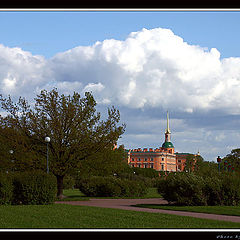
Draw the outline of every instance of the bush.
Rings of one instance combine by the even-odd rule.
[[[171,203],[175,203],[177,205],[206,205],[207,203],[203,191],[204,182],[202,178],[191,173],[185,174],[187,173],[170,173],[166,178],[165,180],[163,179],[159,181],[158,191],[165,199]]]
[[[240,204],[240,180],[239,176],[235,175],[226,175],[228,174],[221,176],[222,180],[222,184],[221,189],[222,189],[221,193],[222,193],[223,204],[226,205],[231,205],[235,206]]]
[[[218,175],[217,176],[207,177],[205,177],[204,182],[203,191],[206,198],[207,204],[207,205],[211,206],[218,205],[224,205],[222,189],[222,179],[220,179]]]
[[[161,179],[158,183],[158,191],[165,199],[171,203],[174,203],[178,205],[207,205],[211,206],[216,205],[227,205],[232,206],[240,204],[240,179],[237,175],[231,174],[218,174],[214,176],[204,177],[197,175],[193,173],[178,173],[174,174],[169,174],[165,179]]]
[[[90,197],[138,197],[142,196],[146,193],[147,189],[147,186],[143,183],[136,181],[114,177],[104,177],[94,176],[96,177],[85,178],[79,179],[77,183],[81,192]]]
[[[0,203],[1,205],[6,204],[11,204],[12,200],[13,192],[13,186],[11,177],[5,173],[1,173],[0,176]]]
[[[56,198],[57,186],[57,184],[55,176],[46,173],[41,171],[32,171],[30,172],[26,172],[16,173],[13,177],[13,204],[49,204],[54,202]]]

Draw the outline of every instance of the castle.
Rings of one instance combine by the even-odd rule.
[[[169,126],[169,116],[167,111],[167,127],[165,131],[165,140],[161,147],[155,149],[151,148],[147,149],[147,148],[140,149],[142,148],[134,149],[132,149],[126,150],[128,157],[128,164],[133,167],[148,168],[152,168],[158,171],[170,172],[183,171],[184,171],[184,169],[187,157],[190,153],[179,153],[174,151],[174,147],[171,141],[171,132]],[[194,155],[196,156],[200,154],[199,153]]]

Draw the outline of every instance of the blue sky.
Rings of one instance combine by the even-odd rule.
[[[236,11],[217,11],[213,12],[205,11],[140,11],[70,11],[66,12],[58,11],[53,12],[45,11],[20,11],[8,12],[0,12],[1,43],[7,46],[12,47],[17,46],[34,54],[39,54],[49,58],[59,52],[65,51],[79,45],[89,45],[93,44],[97,41],[101,41],[112,38],[122,40],[126,38],[130,32],[138,31],[144,28],[150,29],[158,27],[169,28],[177,35],[179,35],[190,44],[194,44],[209,48],[216,47],[221,53],[221,57],[230,57],[239,56],[240,44],[239,46],[240,38],[239,26],[240,18],[240,12]]]
[[[15,97],[22,96],[31,99],[42,89],[50,89],[54,86],[64,93],[92,91],[99,104],[99,109],[103,111],[108,107],[113,105],[120,109],[122,121],[127,125],[126,131],[118,143],[124,144],[126,148],[149,147],[160,147],[164,140],[164,131],[166,127],[166,110],[170,112],[170,126],[172,133],[172,140],[176,151],[197,153],[198,149],[206,161],[216,160],[219,154],[222,158],[233,149],[239,147],[240,137],[239,129],[240,123],[240,39],[239,25],[240,21],[240,11],[119,11],[25,11],[0,11],[0,92],[6,95],[10,94]]]

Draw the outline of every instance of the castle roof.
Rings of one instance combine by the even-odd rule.
[[[171,142],[167,142],[165,141],[162,145],[163,148],[174,148],[173,144]]]

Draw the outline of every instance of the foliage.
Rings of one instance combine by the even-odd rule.
[[[224,162],[227,161],[227,164],[231,164],[232,167],[234,167],[234,171],[240,173],[240,149],[238,148],[239,149],[234,149],[222,159],[222,160],[220,165],[223,172],[226,167],[224,166]]]
[[[228,205],[236,206],[240,204],[240,178],[238,175],[234,174],[222,174],[221,181],[222,179],[221,192],[223,201],[223,205]]]
[[[201,176],[194,173],[175,173],[167,175],[166,179],[159,180],[158,185],[158,191],[165,199],[171,203],[174,203],[178,205],[210,205],[208,206],[219,205],[234,206],[240,204],[240,177],[235,174],[226,174],[222,173],[214,176]]]
[[[106,177],[94,176],[96,177],[85,178],[79,179],[78,186],[79,186],[79,190],[87,196],[92,197],[125,197],[143,196],[147,191],[147,187],[144,183],[136,181],[124,179],[116,178],[118,177]]]
[[[1,126],[5,128],[12,129],[16,133],[20,140],[16,144],[19,150],[22,145],[25,153],[31,153],[31,158],[25,158],[25,163],[31,160],[36,167],[43,168],[41,163],[46,162],[42,158],[46,158],[46,148],[45,137],[49,136],[51,140],[49,144],[49,167],[51,172],[57,177],[58,187],[58,196],[62,198],[63,184],[63,178],[69,171],[78,167],[80,161],[87,158],[89,156],[105,150],[108,146],[113,146],[125,129],[125,125],[117,126],[120,120],[120,112],[114,107],[108,109],[108,115],[106,120],[101,120],[101,114],[96,111],[96,102],[91,93],[87,92],[83,98],[78,93],[74,92],[72,96],[60,95],[55,88],[50,91],[42,90],[40,94],[35,98],[35,104],[33,108],[28,104],[27,100],[21,97],[17,103],[13,102],[10,96],[7,99],[0,95],[0,101],[2,108],[9,114],[5,117],[0,117]]]
[[[13,204],[48,204],[53,203],[56,199],[56,189],[57,191],[56,184],[56,177],[51,174],[48,174],[44,172],[40,171],[33,171],[29,172],[25,172],[15,173],[13,176]]]
[[[158,171],[154,170],[156,169],[148,168],[141,168],[133,167],[132,169],[135,173],[137,175],[150,178],[155,178],[159,176]]]
[[[213,162],[205,161],[201,163],[194,171],[194,173],[200,176],[205,177],[213,177],[218,175],[218,167],[217,163],[212,161]]]
[[[12,200],[13,192],[13,186],[11,177],[7,174],[2,172],[0,174],[0,204],[11,204]]]
[[[204,196],[202,188],[203,188],[204,183],[202,178],[192,173],[186,173],[182,172],[184,173],[171,173],[165,178],[167,179],[163,179],[159,182],[158,191],[167,201],[172,202],[173,202],[178,205],[206,205],[206,199]]]
[[[127,162],[127,157],[125,152],[123,146],[121,146],[113,151],[112,147],[107,148],[102,152],[100,152],[89,157],[79,163],[79,167],[75,169],[75,171],[71,174],[77,177],[105,176],[109,176],[118,175],[122,173],[127,173],[131,172],[131,169]]]
[[[224,203],[222,197],[223,192],[222,191],[222,180],[220,175],[218,174],[217,174],[213,176],[212,175],[206,176],[204,178],[204,184],[203,188],[204,196],[206,197],[207,205],[209,206],[224,205]]]
[[[73,189],[75,185],[75,180],[72,176],[68,174],[68,175],[65,176],[63,182],[63,188],[66,189]]]
[[[203,158],[200,155],[188,154],[186,160],[184,170],[185,172],[189,172],[198,171],[202,166],[204,162]]]

